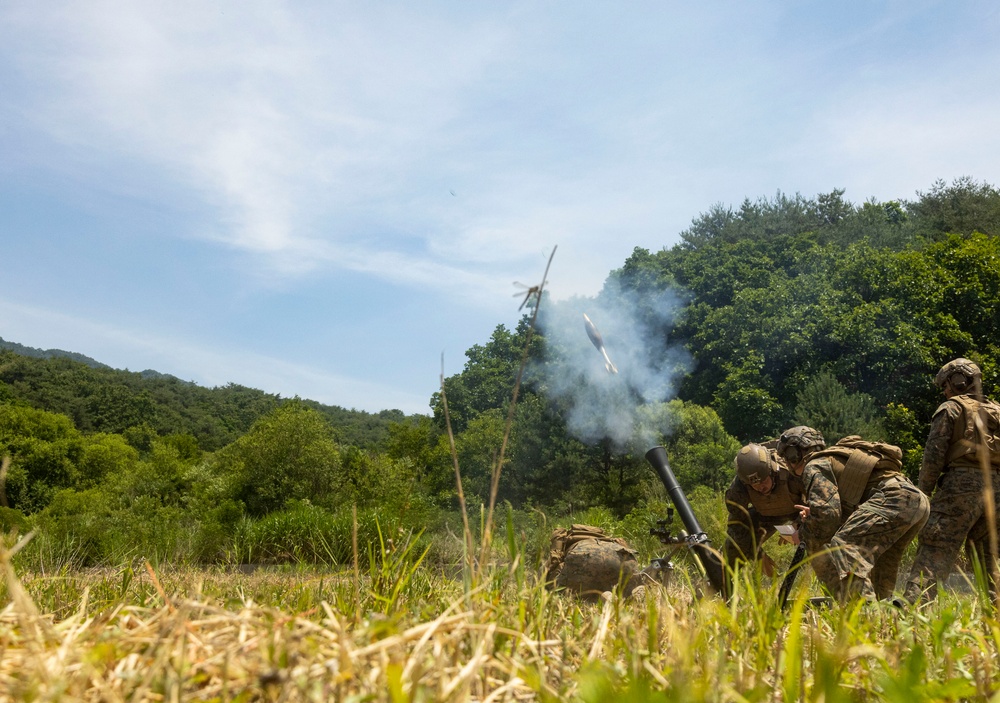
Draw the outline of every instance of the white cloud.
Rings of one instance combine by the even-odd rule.
[[[329,212],[406,199],[412,186],[403,182],[444,139],[464,87],[492,58],[498,44],[497,31],[486,24],[457,25],[424,20],[408,12],[364,18],[336,9],[313,15],[318,24],[310,26],[306,15],[290,16],[281,4],[255,3],[230,5],[127,3],[67,4],[55,12],[18,15],[21,30],[46,40],[39,47],[22,46],[21,69],[48,87],[35,106],[39,118],[56,138],[98,151],[113,149],[194,186],[219,209],[218,226],[200,232],[234,247],[272,257],[288,270],[311,268],[320,241],[360,248],[366,233],[353,230],[318,230],[314,224]],[[385,260],[375,255],[331,259],[341,266]],[[451,251],[453,261],[461,261],[461,250]]]

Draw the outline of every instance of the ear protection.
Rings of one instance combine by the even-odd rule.
[[[956,391],[961,394],[969,388],[971,383],[971,379],[961,373],[953,373],[948,380],[949,385]]]
[[[803,453],[801,448],[796,446],[787,446],[782,453],[782,457],[791,464],[796,464],[801,461],[803,457]]]

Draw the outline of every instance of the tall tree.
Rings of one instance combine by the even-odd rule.
[[[333,430],[319,413],[298,403],[286,403],[255,423],[248,433],[216,454],[215,465],[220,473],[228,478],[230,496],[242,501],[250,515],[260,516],[282,508],[288,500],[309,500],[323,506],[350,504],[353,497],[341,471],[341,457],[333,436]]]
[[[870,441],[878,441],[885,438],[885,429],[880,419],[881,414],[870,395],[862,393],[850,393],[830,371],[822,371],[811,379],[797,394],[793,423],[814,427],[821,432],[829,445],[848,435],[859,435]]]

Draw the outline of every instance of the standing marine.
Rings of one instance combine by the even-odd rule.
[[[766,569],[769,563],[763,553],[762,544],[775,533],[775,526],[796,521],[800,517],[797,505],[805,501],[802,480],[790,472],[773,448],[758,444],[749,444],[741,448],[734,460],[735,476],[724,497],[728,513],[727,539],[723,550],[727,565],[733,566],[740,561],[763,560]]]
[[[822,433],[810,427],[798,426],[785,431],[780,437],[777,449],[793,473],[801,475],[805,491],[800,534],[813,558],[812,564],[819,579],[833,595],[842,600],[859,597],[871,600],[891,598],[904,550],[928,519],[929,505],[926,496],[902,474],[901,449],[892,445],[868,442],[856,436],[845,437],[827,449]]]
[[[983,395],[980,367],[969,359],[959,358],[944,364],[934,381],[946,399],[935,411],[924,452],[918,480],[919,488],[930,497],[930,518],[918,537],[918,549],[904,596],[913,603],[924,595],[933,596],[937,583],[948,577],[964,542],[971,558],[974,553],[984,566],[990,547],[984,492],[988,476],[993,486],[996,515],[1000,510],[1000,406]]]

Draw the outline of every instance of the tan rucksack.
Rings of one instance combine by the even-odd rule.
[[[609,536],[600,528],[588,525],[574,524],[569,529],[559,528],[553,532],[549,559],[546,571],[546,583],[551,588],[560,588],[586,596],[598,596],[604,592],[612,590],[620,583],[626,583],[625,594],[639,582],[631,578],[638,570],[637,552],[623,539]]]
[[[850,435],[841,439],[834,445],[811,455],[810,459],[822,457],[831,457],[839,460],[839,465],[834,464],[834,470],[838,480],[838,490],[841,500],[852,506],[857,506],[873,472],[877,472],[881,476],[887,473],[902,473],[902,452],[899,447],[888,443],[867,441],[856,435]]]

